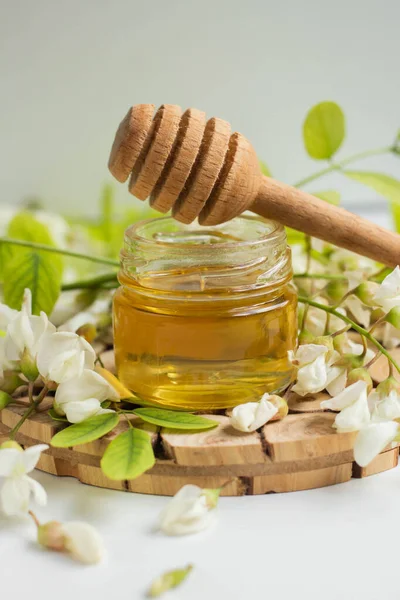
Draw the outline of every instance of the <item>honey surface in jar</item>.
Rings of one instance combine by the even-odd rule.
[[[266,264],[265,249],[258,248],[256,253],[247,247],[238,256],[238,248],[243,242],[240,237],[235,239],[234,221],[247,221],[251,217],[241,217],[217,230],[199,231],[175,223],[177,231],[153,234],[154,252],[147,256],[148,246],[143,250],[134,246],[123,258],[125,265],[120,274],[121,286],[114,297],[114,335],[118,374],[124,385],[143,398],[161,406],[203,410],[212,410],[230,407],[249,401],[256,401],[266,392],[276,392],[287,386],[292,376],[287,352],[295,347],[297,331],[296,294],[291,282],[290,255],[286,247],[279,257],[285,267],[271,283],[268,266],[274,257]],[[172,256],[168,243],[180,251],[181,261]],[[213,254],[212,262],[208,258],[211,245]],[[163,245],[160,254],[157,243]],[[208,248],[204,254],[199,248]]]

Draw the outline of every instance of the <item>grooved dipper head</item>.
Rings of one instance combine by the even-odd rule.
[[[181,108],[175,105],[162,105],[153,116],[154,105],[141,104],[133,106],[119,125],[111,151],[108,165],[111,173],[120,183],[129,180],[129,191],[139,199],[146,200],[149,196],[151,206],[164,214],[171,209],[174,217],[184,223],[189,223],[198,217],[201,225],[215,225],[233,218],[249,208],[256,197],[262,178],[257,157],[253,148],[246,138],[239,133],[231,133],[230,126],[227,122],[214,117],[207,121],[204,112],[191,108],[182,113]]]

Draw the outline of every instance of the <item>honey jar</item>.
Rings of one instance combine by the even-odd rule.
[[[124,385],[137,395],[162,407],[207,411],[232,407],[245,402],[256,401],[266,392],[280,393],[289,383],[292,374],[287,352],[295,348],[297,335],[296,292],[292,282],[291,254],[283,227],[278,223],[252,216],[241,216],[217,226],[203,227],[196,224],[184,225],[169,217],[154,219],[138,223],[127,229],[121,254],[120,287],[115,294],[113,310],[115,351],[118,375]]]

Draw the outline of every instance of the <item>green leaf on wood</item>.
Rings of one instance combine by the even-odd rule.
[[[324,201],[337,206],[338,205],[340,204],[341,197],[340,193],[334,190],[326,190],[328,191],[314,192],[313,191],[313,195],[319,198]]]
[[[345,118],[342,109],[336,103],[327,101],[320,103],[311,108],[306,117],[303,126],[303,137],[306,150],[311,157],[318,160],[330,159],[339,149],[345,137]]]
[[[263,175],[270,177],[272,177],[272,174],[269,168],[265,162],[263,161],[259,161],[261,171]]]
[[[143,420],[155,425],[176,429],[195,430],[203,430],[212,428],[217,426],[220,423],[197,415],[170,410],[154,408],[139,408],[131,411]]]
[[[4,244],[1,248],[1,272],[3,283],[4,302],[12,308],[20,309],[25,288],[29,288],[32,293],[32,313],[38,315],[42,310],[50,315],[60,293],[63,265],[62,256],[34,249]],[[23,212],[16,215],[9,224],[7,234],[10,238],[53,246],[54,242],[47,227],[35,219],[33,215],[28,212]]]
[[[108,446],[101,461],[101,467],[103,472],[109,479],[116,480],[129,480],[134,479],[155,465],[155,459],[150,437],[148,433],[139,429],[130,427],[129,429],[116,437]]]
[[[115,413],[106,413],[92,417],[80,423],[74,424],[59,432],[52,438],[51,443],[52,447],[66,448],[90,442],[100,438],[112,430],[119,423],[119,416]]]

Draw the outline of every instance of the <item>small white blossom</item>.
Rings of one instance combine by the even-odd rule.
[[[84,522],[70,522],[63,525],[65,549],[74,559],[87,564],[94,564],[100,562],[105,553],[103,540],[97,531],[94,527]]]
[[[383,281],[374,296],[374,300],[378,306],[382,307],[385,312],[389,312],[393,308],[400,305],[400,267],[398,265]]]
[[[328,400],[321,402],[321,408],[326,408],[340,411],[335,420],[334,427],[340,432],[344,432],[357,431],[361,429],[370,422],[370,414],[367,396],[367,384],[363,381],[358,381],[346,388],[338,395]]]
[[[398,435],[399,429],[399,424],[394,421],[382,421],[380,422],[372,422],[361,429],[357,435],[354,446],[354,458],[358,465],[365,468],[378,454],[384,450],[387,445],[394,441]]]
[[[398,394],[395,390],[391,390],[387,396],[382,397],[376,392],[371,393],[368,398],[369,404],[372,409],[372,418],[378,420],[394,420],[400,418],[400,398]]]
[[[278,408],[268,400],[270,394],[264,394],[259,402],[251,402],[242,404],[235,407],[232,412],[230,424],[236,429],[243,432],[253,432],[267,423],[278,412]]]
[[[210,497],[208,493],[216,490],[205,490],[195,485],[184,485],[179,491],[168,503],[162,512],[159,519],[159,528],[165,533],[172,536],[190,534],[198,532],[206,528],[212,524],[215,518],[214,511],[216,505],[216,501],[210,501]]]
[[[45,380],[61,383],[80,376],[84,369],[93,369],[96,356],[92,346],[83,338],[73,333],[65,332],[58,332],[43,336],[37,356],[37,366],[40,373]]]
[[[40,457],[41,452],[47,449],[48,445],[40,444],[23,450],[17,447],[6,447],[0,448],[0,476],[4,477],[5,481],[0,491],[0,500],[3,512],[9,516],[16,515],[28,512],[31,496],[38,505],[45,505],[47,500],[47,496],[43,487],[33,479],[27,475],[34,469]]]
[[[92,526],[84,522],[68,522],[64,524],[57,521],[51,521],[38,526],[38,535],[37,537],[39,544],[50,550],[67,553],[73,558],[86,564],[93,564],[98,563],[105,554],[103,541],[96,529]]]
[[[45,334],[55,331],[55,327],[49,322],[45,313],[41,312],[40,316],[32,315],[32,298],[30,290],[26,288],[24,296],[23,304],[20,312],[12,313],[7,326],[4,344],[4,350],[5,356],[8,361],[19,361],[25,354],[31,361],[35,361],[42,338]]]
[[[298,366],[296,383],[293,387],[292,390],[301,396],[304,396],[309,393],[316,393],[322,391],[325,387],[327,383],[327,371],[326,356],[328,349],[325,345],[311,344],[305,344],[300,346],[295,353],[289,352],[289,359],[293,365]]]
[[[307,314],[305,325],[306,330],[316,337],[324,335],[327,318],[327,314],[321,309],[314,307],[310,307]],[[332,333],[338,331],[343,328],[344,323],[340,318],[330,314],[329,323],[329,331]],[[315,300],[321,304],[325,305],[329,304],[325,297],[319,297]],[[342,306],[336,309],[340,314],[346,315],[346,311]]]
[[[114,411],[101,408],[101,403],[106,400],[112,400],[119,401],[120,398],[118,392],[97,372],[86,369],[80,375],[72,379],[67,380],[58,386],[55,397],[54,409],[61,415],[65,415],[70,423],[78,423],[90,417],[101,414]]]

